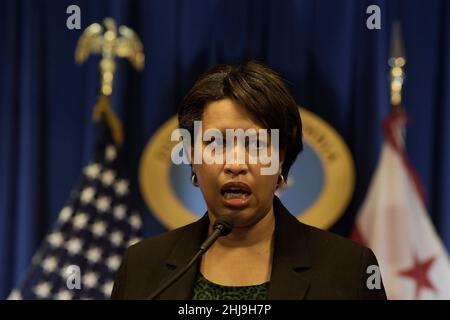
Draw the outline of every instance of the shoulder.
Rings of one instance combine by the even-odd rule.
[[[323,289],[321,293],[326,292],[327,294],[332,293],[334,297],[350,297],[358,299],[387,299],[380,274],[377,290],[370,290],[367,284],[374,272],[374,266],[378,267],[378,262],[372,250],[350,239],[308,225],[302,224],[302,228],[305,232],[308,250],[312,265],[311,272],[316,276],[320,277],[316,284],[322,284]]]
[[[308,294],[309,299],[386,299],[380,275],[379,284],[379,290],[369,290],[367,284],[372,269],[378,264],[374,254],[370,249],[354,241],[333,233],[302,223],[285,208],[279,201],[276,206],[278,215],[278,244],[280,261],[294,261],[302,277],[309,280],[311,284]]]
[[[357,257],[361,255],[362,251],[369,250],[368,248],[352,240],[336,234],[329,231],[324,230],[308,225],[298,222],[301,224],[301,228],[303,229],[307,239],[307,244],[309,249],[314,252],[328,252],[333,255],[338,254],[342,254],[348,257],[349,255],[352,256]]]
[[[307,250],[312,259],[323,260],[327,258],[334,259],[337,257],[343,257],[350,260],[359,259],[363,254],[363,252],[369,249],[354,241],[344,237],[325,230],[320,229],[313,226],[302,223],[286,209],[279,199],[277,198],[275,202],[275,206],[278,218],[276,222],[280,224],[279,231],[279,236],[286,242],[298,249]],[[296,245],[292,242],[303,243]]]
[[[140,298],[148,296],[151,291],[156,289],[159,279],[167,275],[161,267],[165,265],[175,246],[186,237],[192,234],[192,231],[199,222],[198,221],[188,225],[142,240],[127,248],[123,257],[122,262],[116,275],[113,290],[111,297],[115,299]],[[188,239],[183,243],[189,243]]]
[[[307,247],[312,261],[316,264],[329,263],[337,267],[361,272],[365,272],[365,269],[370,265],[378,265],[375,255],[371,249],[352,240],[328,231],[322,230],[312,226],[298,222],[302,225],[306,237]]]

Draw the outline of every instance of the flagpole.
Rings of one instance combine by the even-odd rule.
[[[80,37],[75,52],[75,59],[77,63],[82,64],[92,54],[98,54],[102,57],[99,64],[101,84],[99,97],[93,111],[93,119],[95,123],[105,120],[110,130],[114,143],[118,146],[122,145],[123,139],[123,130],[121,122],[111,108],[110,99],[112,92],[113,81],[116,68],[115,57],[127,58],[135,68],[140,71],[144,68],[145,57],[143,51],[143,45],[136,33],[131,29],[123,25],[117,28],[115,21],[111,18],[105,18],[103,23],[105,27],[104,29],[99,23],[95,23],[88,26]]]
[[[390,100],[392,108],[392,112],[395,114],[399,114],[403,111],[402,102],[402,91],[405,74],[403,69],[406,63],[403,41],[401,30],[400,21],[395,21],[392,26],[391,49],[391,56],[388,62],[390,69]]]
[[[137,34],[131,29],[123,25],[117,28],[113,19],[105,18],[104,27],[97,23],[92,24],[84,30],[78,42],[75,54],[76,63],[82,63],[92,54],[100,54],[102,58],[100,62],[100,72],[101,80],[99,97],[93,111],[93,119],[96,124],[104,120],[110,130],[112,141],[108,138],[108,144],[122,145],[123,139],[123,132],[122,125],[119,119],[111,108],[110,99],[116,65],[115,58],[127,58],[137,70],[142,70],[144,66],[143,46]],[[61,238],[60,243],[55,245],[47,236],[39,245],[37,252],[33,255],[31,263],[20,282],[6,299],[29,299],[29,291],[38,273],[43,271],[38,269],[44,258],[53,250],[52,254],[56,256],[55,248],[61,248],[69,241],[69,237]],[[96,164],[92,163],[85,168],[75,189],[76,193],[70,196],[69,202],[65,208],[73,210],[67,217],[61,210],[58,216],[58,220],[51,232],[61,232],[64,223],[66,227],[65,233],[70,231],[69,236],[80,242],[81,236],[73,236],[79,230],[73,227],[68,230],[68,225],[73,226],[75,213],[81,208],[83,213],[77,213],[81,215],[87,215],[88,210],[79,198],[82,189],[88,181],[94,185],[96,180],[99,181],[99,172],[89,176],[88,167]],[[129,192],[125,191],[115,191],[111,197],[118,207],[123,206],[130,207]],[[117,172],[117,161],[114,161],[115,156],[107,160],[107,156],[103,156],[101,162],[105,161],[104,166],[111,172]],[[130,239],[139,233],[133,229],[140,229],[139,222],[135,218],[130,230],[121,231],[117,226],[118,232],[129,233]],[[107,185],[102,181],[99,185],[102,191],[98,193],[107,194],[111,191],[111,183]],[[94,196],[88,202],[93,208],[89,214],[98,216],[98,209],[93,206]],[[33,293],[33,298],[51,297],[50,293],[48,292],[40,296]],[[112,180],[125,181],[124,177],[114,174]],[[114,242],[113,249],[117,250],[118,245]],[[50,282],[50,280],[44,279],[43,284]],[[49,274],[55,273],[54,269],[50,270]]]

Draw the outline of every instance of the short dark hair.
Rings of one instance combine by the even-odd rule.
[[[193,138],[194,132],[194,121],[201,121],[204,108],[208,103],[228,98],[243,107],[268,129],[279,129],[280,143],[280,150],[284,150],[284,162],[282,168],[282,174],[286,179],[291,166],[303,148],[302,137],[302,124],[297,104],[280,76],[273,70],[259,63],[253,62],[249,62],[239,65],[218,65],[200,76],[194,85],[183,99],[178,112],[179,127],[188,130]]]

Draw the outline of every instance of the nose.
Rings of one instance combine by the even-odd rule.
[[[244,157],[240,158],[238,154],[240,152],[238,151],[239,147],[235,146],[233,153],[233,159],[228,159],[228,157],[225,158],[224,170],[227,175],[235,176],[242,175],[246,174],[248,171],[248,166],[246,162],[246,159],[245,150],[241,150],[239,151],[243,152]]]
[[[248,171],[248,169],[247,164],[240,164],[236,162],[232,162],[234,163],[225,163],[224,168],[225,173],[232,176],[245,175]]]

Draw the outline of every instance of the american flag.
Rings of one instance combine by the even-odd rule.
[[[32,259],[31,267],[18,287],[12,291],[8,299],[56,299],[60,300],[81,299],[109,299],[112,290],[115,274],[121,262],[122,256],[128,246],[140,240],[142,225],[141,217],[134,205],[130,191],[130,182],[123,173],[121,164],[120,149],[113,144],[109,134],[106,130],[96,145],[93,159],[83,170],[81,180],[77,188],[73,190],[67,205],[60,211],[58,219],[51,233],[47,235],[42,245]]]

